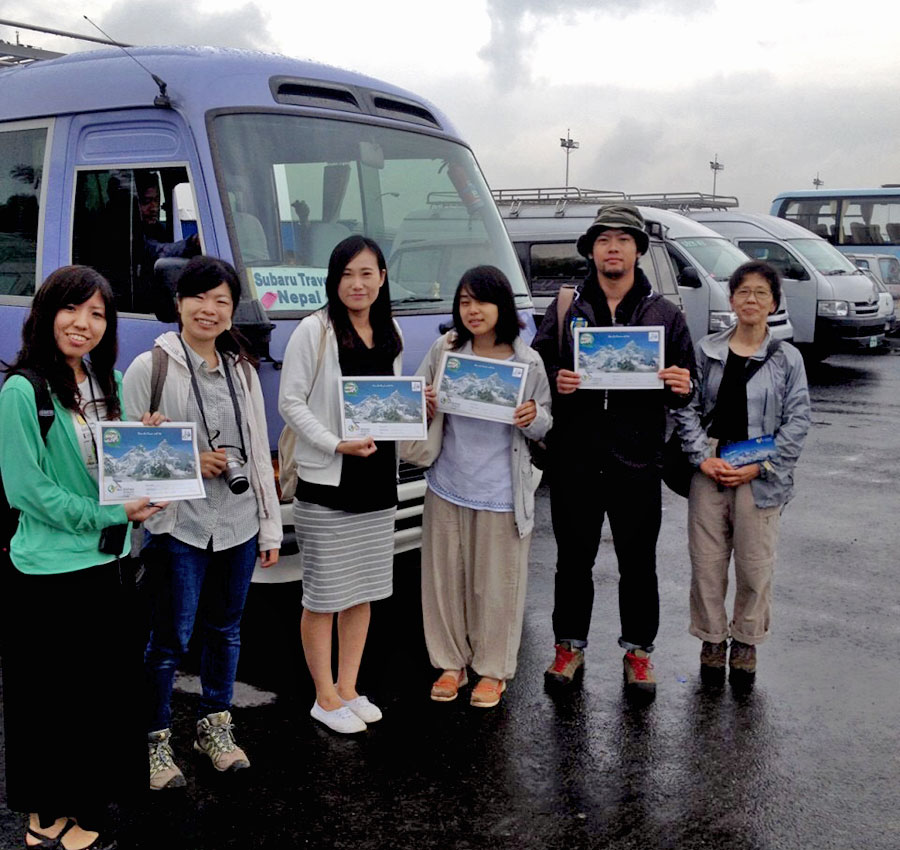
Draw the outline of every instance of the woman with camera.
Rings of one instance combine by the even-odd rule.
[[[84,266],[67,266],[54,271],[37,290],[23,329],[23,343],[0,392],[0,466],[8,504],[19,513],[7,551],[5,534],[2,570],[3,677],[7,803],[10,809],[31,812],[25,847],[71,850],[112,848],[106,824],[108,805],[139,789],[143,762],[140,724],[133,711],[140,681],[140,649],[133,627],[134,576],[120,558],[128,554],[128,521],[144,521],[160,513],[161,505],[150,506],[147,499],[116,505],[99,505],[97,453],[91,423],[121,419],[120,375],[115,372],[117,317],[112,290],[103,276]]]
[[[202,593],[201,699],[193,750],[206,756],[220,773],[250,767],[246,754],[235,742],[230,707],[240,648],[240,621],[256,560],[265,568],[277,563],[281,538],[281,519],[269,449],[264,404],[258,376],[240,335],[232,329],[232,318],[240,296],[240,281],[232,265],[212,257],[200,256],[189,261],[177,282],[177,306],[181,333],[167,332],[154,341],[162,355],[147,351],[136,358],[124,377],[125,403],[130,416],[150,423],[154,381],[162,382],[158,410],[167,420],[197,422],[201,471],[205,480],[206,498],[172,503],[165,513],[144,523],[149,534],[145,554],[150,566],[152,595],[151,636],[144,656],[151,702],[147,724],[151,790],[184,786],[185,780],[173,757],[170,727],[170,703],[175,672],[191,638]]]

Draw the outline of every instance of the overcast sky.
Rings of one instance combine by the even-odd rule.
[[[900,55],[897,0],[870,0],[859,7],[842,0],[557,0],[338,0],[334,2],[206,2],[119,0],[83,4],[65,0],[4,0],[1,17],[61,29],[97,34],[81,16],[87,14],[115,38],[137,44],[196,43],[256,48],[351,68],[408,88],[438,104],[473,147],[492,188],[564,185],[565,153],[559,144],[568,127],[580,146],[570,158],[570,186],[637,192],[712,191],[710,162],[716,154],[726,168],[718,174],[717,192],[737,195],[747,211],[766,211],[778,191],[811,187],[817,172],[828,187],[865,187],[900,181]],[[68,52],[89,46],[23,30],[21,42]],[[15,40],[12,28],[0,26],[0,39]]]

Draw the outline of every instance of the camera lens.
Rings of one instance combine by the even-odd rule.
[[[239,459],[232,457],[228,457],[226,461],[226,465],[223,476],[232,493],[237,494],[243,494],[249,487],[249,481],[242,469],[243,465]]]

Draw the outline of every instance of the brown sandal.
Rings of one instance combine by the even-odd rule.
[[[464,668],[461,670],[445,670],[432,686],[430,695],[432,700],[442,702],[450,702],[457,698],[459,688],[464,686],[468,683],[466,671]]]

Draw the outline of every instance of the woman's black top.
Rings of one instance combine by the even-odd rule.
[[[722,443],[738,442],[748,439],[748,419],[747,410],[746,369],[748,358],[729,350],[711,422],[708,431],[709,436],[717,438]]]
[[[397,488],[396,443],[392,441],[376,441],[377,451],[365,458],[349,455],[343,455],[340,484],[336,486],[311,483],[300,479],[297,484],[296,499],[351,513],[361,513],[386,509],[398,504]],[[353,330],[353,344],[350,348],[339,344],[339,361],[342,376],[393,376],[394,355],[380,346],[369,349]]]

